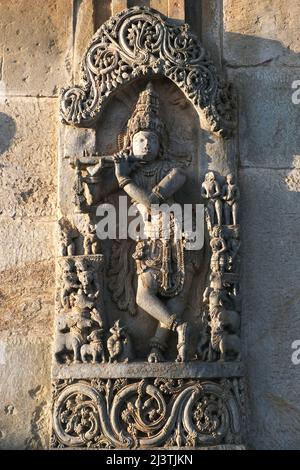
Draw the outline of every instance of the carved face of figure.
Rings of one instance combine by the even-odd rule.
[[[226,180],[227,178],[227,183],[230,185],[234,184],[234,178],[232,174],[228,174]]]
[[[90,284],[92,280],[92,276],[90,272],[86,271],[83,271],[78,273],[78,277],[83,289],[85,293],[87,292]]]
[[[146,161],[151,161],[155,160],[158,156],[159,152],[159,139],[156,133],[149,131],[138,131],[134,136],[132,140],[132,151],[134,156],[139,159]]]
[[[216,225],[213,229],[213,236],[216,238],[218,238],[222,236],[222,232],[221,227],[217,226]]]
[[[205,177],[205,180],[211,183],[215,181],[215,176],[213,172],[208,172]]]

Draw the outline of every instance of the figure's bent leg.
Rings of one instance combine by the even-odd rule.
[[[150,341],[151,351],[148,357],[148,361],[152,363],[155,362],[162,362],[164,359],[164,353],[167,348],[167,340],[169,335],[169,331],[175,328],[176,324],[175,315],[171,314],[169,309],[165,305],[157,296],[158,289],[156,280],[153,273],[150,270],[139,275],[138,279],[137,296],[136,300],[138,305],[144,310],[159,321],[159,325],[154,336]]]
[[[188,338],[189,332],[187,323],[182,323],[181,319],[187,304],[188,297],[191,287],[194,274],[194,268],[192,264],[188,263],[185,267],[185,281],[182,290],[179,295],[170,299],[167,304],[168,308],[176,315],[176,319],[178,323],[177,330],[178,337],[177,348],[178,354],[177,361],[182,362],[187,361],[188,342]]]
[[[174,330],[176,326],[176,322],[175,315],[172,315],[169,310],[161,300],[157,296],[157,283],[153,276],[151,272],[144,272],[138,276],[137,296],[136,299],[137,305],[140,307],[165,326],[168,330]]]

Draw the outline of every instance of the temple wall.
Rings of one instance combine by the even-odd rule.
[[[60,88],[79,82],[80,60],[93,33],[111,15],[129,6],[140,5],[150,6],[175,19],[188,21],[211,54],[219,70],[225,73],[238,92],[239,114],[237,135],[227,145],[230,152],[237,158],[241,193],[242,235],[243,340],[244,358],[247,370],[248,404],[248,427],[247,446],[258,449],[297,449],[300,444],[300,366],[292,363],[292,343],[300,338],[299,236],[300,226],[300,105],[292,102],[292,83],[300,78],[300,35],[299,24],[300,6],[298,1],[268,0],[93,0],[0,0],[0,320],[0,449],[47,448],[49,443],[51,345],[53,332],[55,251],[54,230],[57,219],[57,148],[59,125],[58,105]],[[207,153],[223,158],[217,140],[212,139],[205,144]]]

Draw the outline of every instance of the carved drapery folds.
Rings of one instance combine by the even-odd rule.
[[[164,75],[174,82],[207,120],[210,130],[224,136],[230,136],[235,124],[235,105],[230,86],[218,76],[215,66],[199,41],[189,30],[188,25],[184,24],[178,26],[157,12],[147,8],[135,7],[117,14],[101,26],[92,39],[82,63],[82,85],[68,88],[62,91],[61,104],[61,116],[64,123],[85,127],[92,125],[99,116],[109,97],[121,86],[146,75]]]
[[[191,448],[199,446],[217,446],[221,444],[238,445],[242,443],[241,422],[243,403],[243,383],[240,379],[211,381],[206,380],[166,379],[157,378],[137,381],[127,379],[105,380],[96,379],[90,380],[59,380],[54,385],[54,401],[52,447],[122,448],[181,447]]]

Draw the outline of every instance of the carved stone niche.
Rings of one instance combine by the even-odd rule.
[[[62,90],[59,150],[59,217],[57,227],[57,283],[52,375],[53,383],[53,430],[51,442],[52,447],[131,448],[185,447],[196,448],[243,448],[244,410],[243,366],[240,341],[241,299],[239,284],[240,260],[239,191],[235,175],[234,140],[228,141],[235,127],[235,102],[229,86],[219,76],[208,54],[186,25],[173,22],[151,9],[135,7],[121,12],[102,25],[91,40],[83,59],[81,85]],[[191,231],[184,230],[174,208],[175,203],[181,207],[192,204]],[[152,204],[162,205],[170,209],[169,237],[166,236],[161,214],[149,211]],[[198,204],[204,223],[204,244],[193,250],[191,233],[201,236],[203,226],[195,224]],[[101,236],[106,231],[107,211],[111,211],[117,222],[116,233],[105,239]],[[126,236],[138,214],[145,236]]]

